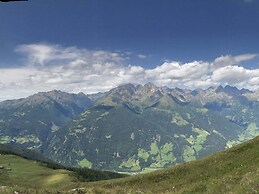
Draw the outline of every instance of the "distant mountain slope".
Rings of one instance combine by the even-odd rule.
[[[32,160],[43,163],[53,163],[54,166],[54,163],[54,162],[36,151],[27,149],[25,148],[20,147],[8,144],[0,144],[0,154],[7,155],[16,155],[26,159]],[[57,166],[60,164],[56,163],[55,163]]]
[[[240,90],[234,87],[229,86],[196,91],[184,90],[178,88],[172,89],[165,87],[158,87],[151,83],[144,85],[145,86],[129,84],[115,88],[105,94],[95,102],[93,106],[74,119],[60,131],[53,131],[49,146],[45,154],[58,161],[66,165],[79,166],[84,166],[92,168],[110,170],[132,172],[149,171],[200,158],[217,151],[222,150],[235,144],[252,138],[259,134],[259,101],[254,97],[257,94],[247,90]]]
[[[214,88],[191,90],[176,88],[158,87],[151,83],[143,85],[137,85],[129,84],[117,87],[105,93],[89,95],[80,94],[70,94],[59,91],[42,92],[23,99],[0,102],[0,143],[8,143],[39,151],[49,158],[70,166],[78,166],[113,171],[132,172],[149,171],[204,157],[211,153],[221,150],[259,135],[259,92],[254,92],[229,86]]]
[[[81,93],[77,94],[70,94],[54,90],[56,91],[43,92],[30,96],[27,98],[16,100],[9,100],[0,103],[0,143],[10,143],[20,145],[27,148],[39,150],[39,151],[43,152],[48,145],[48,140],[49,136],[52,132],[57,131],[71,120],[75,116],[79,114],[87,108],[92,105],[92,101],[85,95]]]
[[[88,183],[82,191],[86,193],[144,193],[148,194],[155,193],[211,193],[219,194],[226,193],[259,193],[259,151],[259,137],[258,137],[250,141],[234,147],[225,151],[214,154],[201,160],[195,161],[147,174],[134,176],[119,180],[115,180],[92,183]]]

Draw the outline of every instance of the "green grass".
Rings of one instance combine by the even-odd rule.
[[[145,167],[141,173],[140,171],[140,174],[144,174],[156,171],[157,169],[158,171],[158,168],[154,168],[148,167],[146,169]]]
[[[79,166],[84,167],[91,168],[92,167],[92,163],[86,159],[84,159],[78,162]]]
[[[63,169],[54,169],[47,167],[45,163],[41,163],[33,160],[26,159],[16,155],[4,154],[0,154],[0,194],[12,194],[16,192],[24,194],[31,194],[38,193],[36,194],[65,193],[70,193],[74,194],[79,193],[76,191],[71,191],[74,189],[83,187],[87,181],[108,179],[120,177],[125,177],[125,175],[120,175],[113,173],[103,171],[98,171],[83,169],[71,169],[74,171]]]
[[[3,136],[1,137],[0,138],[0,144],[9,143],[11,141],[11,137],[7,136]]]
[[[178,125],[179,126],[184,126],[189,124],[189,122],[182,118],[181,115],[180,116],[177,112],[172,119],[172,123],[174,123]]]
[[[125,167],[131,169],[133,171],[137,171],[141,170],[140,166],[139,165],[139,160],[137,160],[133,158],[129,158],[128,160],[123,162],[120,166],[121,167]]]
[[[19,185],[26,188],[41,189],[58,190],[62,190],[75,187],[76,177],[72,176],[72,172],[65,170],[60,169],[58,170],[54,170],[41,165],[37,162],[30,160],[25,159],[18,156],[12,155],[0,155],[0,166],[4,166],[5,168],[9,168],[12,170],[0,170],[0,181],[1,185],[8,186],[12,186]]]
[[[226,193],[240,194],[247,193],[259,193],[259,136],[257,138],[253,140],[234,147],[225,151],[210,156],[201,160],[190,162],[170,168],[153,172],[148,174],[138,175],[122,179],[104,181],[93,183],[87,183],[85,186],[84,192],[89,193],[147,193],[213,193],[217,194]]]
[[[163,145],[161,149],[161,153],[160,153],[162,160],[166,162],[167,161],[176,161],[176,159],[173,154],[173,144],[171,143],[167,143]]]
[[[138,151],[138,157],[144,159],[145,161],[146,163],[147,161],[147,160],[149,157],[149,153],[147,152],[143,149],[139,148]]]
[[[183,151],[183,155],[184,161],[187,161],[185,162],[190,161],[191,161],[196,159],[195,155],[195,151],[192,147],[188,146],[185,146]]]
[[[232,147],[232,146],[248,140],[254,137],[259,135],[259,131],[257,125],[256,127],[256,123],[250,123],[247,128],[243,133],[239,134],[238,139],[239,140],[233,141],[229,140],[226,147]]]
[[[225,151],[220,152],[200,160],[189,162],[173,167],[144,174],[118,179],[87,183],[78,183],[69,171],[48,169],[44,166],[40,166],[37,162],[25,160],[17,156],[5,155],[0,155],[0,166],[12,167],[12,171],[0,171],[0,183],[8,188],[0,189],[0,193],[8,194],[17,191],[24,194],[43,193],[68,193],[77,194],[81,193],[94,194],[115,194],[119,193],[121,194],[128,193],[132,194],[143,193],[147,194],[156,193],[163,193],[167,194],[172,193],[208,193],[219,194],[224,193],[228,194],[259,193],[259,137],[250,141],[231,148]],[[78,191],[72,191],[73,188],[78,188]]]
[[[151,149],[150,152],[151,155],[157,155],[159,153],[159,149],[156,142],[152,142],[154,143],[151,143],[150,148]]]

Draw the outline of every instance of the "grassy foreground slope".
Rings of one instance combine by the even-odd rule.
[[[44,157],[40,154],[34,151],[10,145],[6,145],[0,144],[0,193],[15,193],[15,191],[19,193],[45,193],[43,194],[49,193],[68,192],[75,188],[77,188],[85,182],[92,181],[105,180],[115,178],[125,177],[126,175],[111,172],[94,170],[90,169],[82,168],[77,168],[65,167],[48,159]]]
[[[148,174],[134,176],[122,179],[105,181],[92,183],[87,183],[84,190],[85,193],[236,193],[259,193],[259,137],[258,137],[250,141],[239,145],[225,151],[220,152],[205,158],[201,160],[190,162],[170,168]]]
[[[0,193],[7,193],[12,191],[12,188],[16,188],[13,190],[17,190],[17,186],[23,187],[27,192],[31,189],[46,189],[54,191],[55,190],[62,190],[77,187],[76,182],[78,182],[75,176],[72,176],[73,172],[61,169],[55,170],[46,167],[39,164],[39,163],[32,160],[25,159],[19,156],[13,155],[0,155],[0,165],[6,169],[0,169],[0,186],[4,186],[0,189]]]
[[[68,171],[65,167],[56,169],[51,168],[44,163],[39,162],[34,160],[30,160],[16,155],[4,154],[0,154],[0,192],[5,194],[10,193],[15,193],[15,191],[23,194],[40,193],[71,193],[73,189],[79,188],[83,186],[86,181],[101,180],[116,178],[121,177],[125,177],[125,175],[121,175],[116,173],[101,171],[97,171],[89,169],[80,169],[72,168]],[[77,191],[72,192],[77,194]]]

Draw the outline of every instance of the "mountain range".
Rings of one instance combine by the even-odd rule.
[[[81,93],[77,94],[70,94],[54,90],[56,91],[43,92],[30,96],[27,98],[15,100],[8,100],[0,103],[0,143],[8,143],[17,144],[27,148],[34,149],[42,152],[47,146],[48,138],[51,133],[66,125],[74,117],[81,113],[88,107],[92,105],[92,101],[85,95]]]
[[[75,94],[70,94],[60,91],[42,92],[23,99],[0,102],[0,143],[14,144],[39,151],[46,156],[67,166],[78,166],[120,172],[146,172],[201,158],[215,152],[252,138],[258,135],[259,117],[259,92],[240,89],[230,86],[191,90],[177,88],[159,87],[151,83],[143,85],[137,85],[129,84],[117,87],[107,92],[95,95]]]

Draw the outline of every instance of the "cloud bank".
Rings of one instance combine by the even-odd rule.
[[[121,84],[130,83],[137,83],[143,84],[147,82],[152,82],[160,86],[177,87],[193,89],[198,88],[206,88],[211,86],[226,85],[228,84],[242,88],[242,87],[254,90],[259,88],[259,69],[247,69],[241,65],[241,63],[258,57],[258,54],[247,54],[235,56],[227,55],[218,57],[213,62],[197,61],[183,63],[176,61],[166,62],[152,69],[146,69],[137,65],[128,65],[128,54],[101,50],[94,50],[80,49],[76,47],[64,47],[57,45],[43,43],[37,44],[21,45],[16,48],[16,52],[22,53],[26,58],[26,64],[20,67],[12,68],[1,68],[0,87],[1,91],[0,100],[24,97],[40,91],[47,91],[57,89],[69,92],[76,92],[93,93],[106,91]]]

